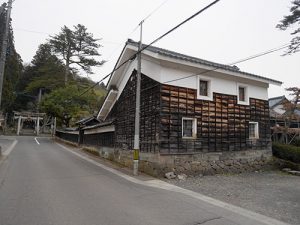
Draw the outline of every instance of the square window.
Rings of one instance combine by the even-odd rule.
[[[198,75],[197,80],[197,98],[203,100],[213,101],[213,91],[212,93],[213,88],[213,84],[211,78],[203,76]]]
[[[200,80],[199,83],[200,81],[199,87],[200,85],[199,92],[201,96],[208,96],[209,90],[208,91],[209,87],[209,82],[205,80]]]
[[[245,95],[245,87],[239,87],[239,101],[243,101],[244,102],[246,100]]]
[[[249,138],[252,139],[258,139],[259,137],[259,131],[258,122],[249,122]]]
[[[197,120],[194,118],[182,118],[182,137],[185,138],[196,138],[197,132]]]

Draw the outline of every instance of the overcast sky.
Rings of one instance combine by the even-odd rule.
[[[127,38],[131,38],[137,41],[139,37],[139,29],[134,30],[142,19],[163,3],[161,7],[144,22],[143,43],[149,43],[156,38],[212,1],[206,0],[125,0],[87,0],[83,1],[75,0],[15,0],[13,4],[12,17],[16,48],[25,63],[30,62],[37,49],[38,45],[45,42],[49,36],[58,33],[63,25],[72,26],[80,23],[86,26],[95,37],[103,39],[100,43],[104,46],[100,50],[103,59],[108,61],[105,65],[94,70],[95,74],[90,76],[93,80],[98,81],[112,70]],[[198,16],[155,44],[157,46],[204,59],[226,64],[281,46],[289,42],[291,38],[289,33],[293,30],[281,31],[275,28],[276,24],[281,20],[283,16],[289,14],[290,0],[223,0],[202,14]],[[241,70],[285,82],[282,87],[270,86],[269,91],[269,98],[285,94],[284,88],[292,86],[300,86],[299,72],[300,66],[300,52],[289,56],[280,56],[285,52],[281,50],[237,65]]]

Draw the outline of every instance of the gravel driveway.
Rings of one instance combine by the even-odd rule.
[[[245,208],[282,221],[296,225],[300,224],[300,177],[298,176],[289,175],[279,171],[269,171],[265,172],[246,173],[235,175],[222,175],[208,176],[190,177],[183,181],[177,179],[175,180],[168,180],[168,182],[184,188],[192,190],[220,200],[226,202]]]

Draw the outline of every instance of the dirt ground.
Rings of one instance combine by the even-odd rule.
[[[225,175],[207,176],[189,177],[184,181],[176,179],[174,180],[166,180],[168,182],[187,189],[195,191],[231,204],[236,205],[267,216],[292,224],[300,224],[300,176],[289,175],[280,171],[270,171],[266,172],[260,172],[246,173],[234,175]]]

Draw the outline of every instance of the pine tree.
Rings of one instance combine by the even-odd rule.
[[[95,39],[91,33],[87,32],[87,28],[83,25],[79,24],[76,26],[74,26],[74,30],[72,30],[66,26],[62,28],[60,33],[50,38],[49,42],[55,54],[60,57],[64,60],[65,68],[65,85],[67,84],[71,70],[75,71],[79,68],[88,73],[92,73],[91,67],[96,66],[102,65],[105,61],[97,61],[94,57],[100,56],[98,49],[101,45],[97,43],[100,39]],[[75,64],[78,67],[74,67]]]
[[[293,37],[290,43],[289,48],[286,53],[286,54],[290,54],[298,52],[300,48],[300,0],[294,0],[290,3],[292,3],[292,5],[290,9],[290,15],[284,16],[284,17],[276,27],[282,30],[286,30],[292,26],[295,25],[296,28],[291,34]]]

